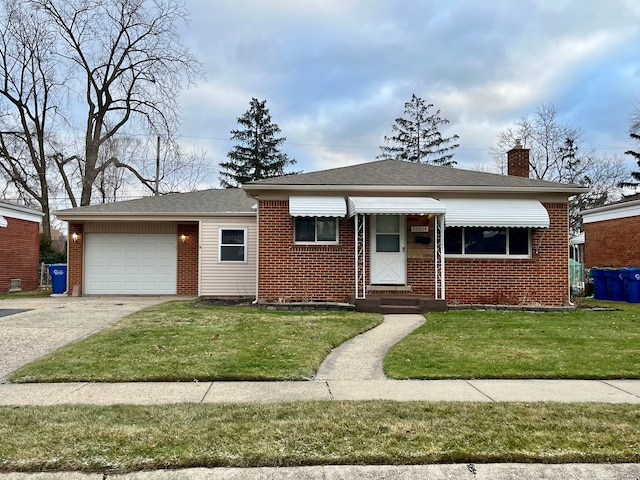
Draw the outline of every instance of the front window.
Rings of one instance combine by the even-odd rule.
[[[530,242],[530,229],[526,228],[469,227],[447,227],[445,231],[445,253],[449,255],[492,256],[510,256],[529,257],[531,253]]]
[[[338,222],[336,217],[294,217],[294,238],[296,243],[338,243]]]
[[[219,262],[247,262],[246,252],[247,253],[247,229],[229,229],[221,228],[219,231]]]

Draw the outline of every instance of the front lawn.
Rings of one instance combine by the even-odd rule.
[[[640,305],[617,302],[593,302],[585,302],[587,306],[601,305],[620,309],[616,311],[581,309],[565,313],[543,313],[488,311],[451,311],[426,315],[426,323],[390,349],[383,366],[388,377],[400,379],[460,379],[483,378],[601,379],[640,378]]]
[[[390,402],[372,401],[368,402],[302,402],[279,404],[193,404],[150,406],[123,405],[107,407],[73,405],[49,407],[0,407],[0,471],[44,471],[48,470],[113,472],[172,468],[225,466],[234,467],[285,466],[341,464],[401,464],[515,462],[558,463],[582,462],[605,463],[640,462],[640,419],[637,406],[607,404]]]
[[[323,360],[331,350],[348,339],[381,323],[382,316],[350,312],[268,312],[251,307],[226,307],[194,306],[190,302],[178,301],[158,305],[126,317],[96,334],[61,349],[14,372],[8,379],[12,382],[70,382],[81,381],[104,382],[146,381],[278,380],[300,380],[312,377]]]

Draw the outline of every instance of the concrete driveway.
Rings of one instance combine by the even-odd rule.
[[[7,299],[0,299],[0,383],[11,372],[28,363],[75,340],[85,337],[100,330],[117,319],[150,306],[179,298],[163,296],[151,297],[136,297],[89,296],[85,297],[40,297],[36,298],[18,297]]]

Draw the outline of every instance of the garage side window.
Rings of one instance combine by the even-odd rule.
[[[247,229],[235,229],[219,228],[219,262],[230,262],[241,263],[247,261]]]

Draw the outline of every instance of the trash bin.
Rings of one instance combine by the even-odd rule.
[[[625,300],[630,303],[640,303],[640,268],[627,268],[620,271],[624,282]]]
[[[590,272],[593,279],[594,298],[600,300],[607,300],[607,287],[605,275],[605,270],[596,268],[591,268]]]
[[[607,288],[607,300],[618,301],[625,301],[624,284],[621,276],[620,269],[610,269],[605,271],[605,275]]]
[[[67,264],[50,264],[48,268],[49,268],[49,273],[51,277],[52,283],[52,294],[62,294],[66,291],[67,277]]]

